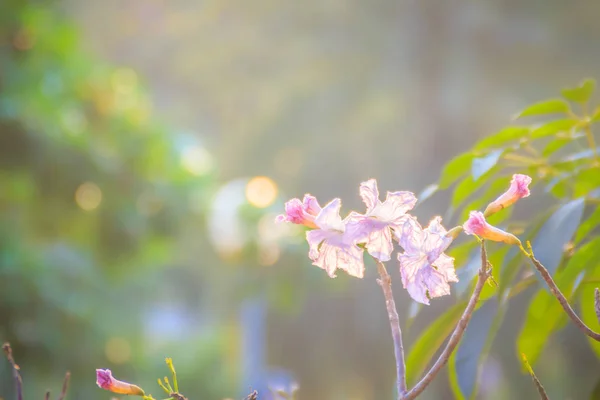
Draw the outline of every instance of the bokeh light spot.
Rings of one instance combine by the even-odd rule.
[[[91,182],[86,182],[78,187],[75,193],[75,200],[78,206],[82,209],[86,211],[91,211],[97,208],[100,204],[102,200],[102,192],[100,188],[95,184]]]
[[[199,146],[190,146],[183,150],[181,158],[181,166],[187,171],[198,176],[204,175],[210,171],[212,167],[212,157],[208,151],[204,148]]]
[[[105,355],[108,360],[112,363],[117,364],[123,364],[130,360],[131,354],[131,347],[128,341],[122,338],[118,337],[112,337],[106,342],[105,349]]]
[[[273,180],[267,177],[262,176],[258,176],[253,178],[247,183],[245,192],[247,201],[254,206],[260,208],[266,208],[274,202],[277,195],[278,190],[277,186]]]
[[[271,266],[275,264],[279,259],[281,254],[281,250],[277,244],[274,243],[270,245],[260,248],[258,254],[258,264],[265,266]]]

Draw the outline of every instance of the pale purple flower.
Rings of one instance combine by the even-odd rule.
[[[139,387],[135,385],[115,379],[109,369],[97,369],[96,372],[97,379],[96,384],[101,388],[110,391],[114,393],[122,394],[143,396],[145,394],[143,390]]]
[[[514,174],[510,186],[508,190],[487,206],[484,212],[484,216],[489,216],[513,204],[520,199],[530,196],[529,186],[533,180],[530,176],[521,174]]]
[[[466,234],[471,235],[476,235],[483,239],[511,244],[521,244],[520,240],[515,236],[489,224],[486,220],[483,213],[479,211],[471,211],[469,218],[463,225],[463,228]]]
[[[406,217],[406,212],[412,209],[418,200],[413,193],[405,191],[393,192],[387,192],[386,200],[382,203],[379,199],[379,194],[376,179],[371,179],[360,184],[360,195],[367,207],[367,212],[363,215],[356,213],[352,213],[349,218],[348,229],[358,242],[365,242],[365,246],[370,255],[383,262],[390,260],[393,248],[391,227],[395,229],[401,226]]]
[[[454,258],[450,257],[443,253],[452,241],[451,237],[446,236],[447,231],[441,224],[441,218],[437,217],[432,220],[427,228],[423,229],[416,219],[410,217],[405,219],[403,225],[395,230],[400,244],[404,249],[404,253],[397,254],[400,262],[400,269],[403,285],[413,299],[424,304],[429,304],[429,299],[450,294],[449,282],[459,282],[454,267]]]
[[[321,210],[321,208],[316,198],[310,194],[306,194],[301,202],[297,197],[285,203],[285,214],[278,215],[276,218],[276,222],[290,222],[307,226],[311,228],[317,228],[314,222],[315,218]]]
[[[360,278],[364,277],[364,271],[363,250],[356,245],[356,240],[352,233],[346,230],[346,222],[341,219],[340,215],[341,201],[336,198],[326,205],[316,217],[314,221],[318,228],[307,232],[306,237],[310,248],[309,253],[309,257],[313,262],[313,264],[325,270],[330,277],[334,278],[336,269],[341,269],[345,271],[350,275]]]

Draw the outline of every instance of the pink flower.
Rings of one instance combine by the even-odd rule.
[[[390,260],[393,249],[392,236],[391,228],[397,229],[403,222],[406,217],[406,212],[412,209],[418,200],[413,193],[405,191],[395,192],[387,192],[386,200],[382,203],[379,199],[379,194],[376,179],[371,179],[360,184],[360,195],[367,207],[367,211],[365,215],[354,213],[350,214],[349,228],[354,234],[357,241],[365,243],[366,248],[370,255],[383,262]]]
[[[424,304],[429,304],[429,299],[450,294],[450,287],[449,282],[459,282],[454,267],[454,258],[450,257],[443,253],[452,241],[451,237],[446,236],[447,231],[441,224],[441,217],[435,217],[424,230],[415,218],[406,218],[401,228],[395,231],[401,245],[404,249],[404,253],[397,254],[400,262],[400,269],[403,285],[413,299]]]
[[[318,202],[314,196],[307,194],[304,197],[302,202],[296,198],[292,199],[285,204],[285,211],[287,212],[276,217],[276,222],[292,222],[292,223],[304,225],[311,228],[315,228],[317,227],[314,222],[315,218],[321,210],[321,208]]]
[[[113,377],[111,371],[108,369],[103,370],[98,368],[96,371],[97,379],[96,384],[101,388],[110,391],[114,393],[123,394],[143,396],[145,395],[144,391],[138,386],[117,380]]]
[[[324,207],[316,217],[314,222],[318,228],[307,232],[306,237],[309,244],[309,257],[313,262],[313,264],[325,270],[330,277],[334,278],[336,269],[341,269],[345,271],[350,275],[360,278],[364,277],[364,271],[363,250],[356,245],[355,237],[351,232],[346,230],[346,224],[341,218],[339,214],[341,206],[341,199],[334,199]]]
[[[518,200],[529,196],[530,194],[529,186],[532,180],[532,178],[526,175],[518,174],[514,174],[509,189],[486,207],[484,212],[484,216],[489,216],[513,204]]]
[[[483,239],[511,244],[521,244],[520,240],[515,236],[498,228],[493,226],[486,222],[484,214],[478,211],[471,211],[469,218],[463,225],[463,228],[466,234],[471,235],[476,235]]]

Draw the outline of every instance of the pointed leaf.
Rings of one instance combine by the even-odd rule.
[[[541,228],[533,242],[533,249],[536,256],[551,274],[555,272],[562,258],[565,247],[575,233],[580,223],[583,213],[585,203],[583,198],[579,198],[563,205],[557,209]],[[529,352],[524,353],[529,354]]]
[[[471,398],[475,391],[481,358],[488,341],[488,336],[498,309],[498,303],[496,299],[492,298],[475,311],[452,361],[451,366],[455,371],[457,387],[456,387],[465,398]]]
[[[555,297],[545,290],[539,290],[529,305],[524,324],[517,341],[517,352],[527,354],[529,361],[534,365],[540,355],[547,341],[552,333],[562,328],[567,321],[566,315]]]
[[[472,160],[471,170],[472,178],[476,181],[496,165],[500,157],[503,153],[503,150],[495,150],[482,157],[477,157]]]
[[[576,244],[582,241],[588,237],[592,232],[600,226],[600,206],[593,211],[591,215],[588,216],[580,226],[577,232],[575,239]]]
[[[504,145],[508,142],[516,141],[527,136],[530,132],[530,128],[526,126],[509,126],[494,134],[488,136],[480,140],[474,147],[475,150],[482,150],[490,148],[500,147]]]
[[[415,383],[421,377],[432,358],[437,351],[451,333],[460,317],[467,303],[463,301],[456,304],[441,315],[434,321],[429,326],[426,330],[419,332],[418,340],[408,347],[410,351],[406,359],[407,369],[407,382],[411,385]]]
[[[529,106],[515,116],[514,119],[516,119],[528,116],[549,114],[560,113],[567,113],[569,109],[568,103],[561,99],[550,99],[548,100],[542,101]]]
[[[472,153],[464,153],[454,158],[449,162],[445,166],[442,172],[441,176],[439,180],[439,188],[443,190],[447,188],[455,182],[460,178],[465,175],[469,172],[471,163],[473,158],[474,157]]]
[[[562,132],[569,131],[576,125],[578,121],[573,119],[561,119],[559,120],[555,120],[544,124],[538,127],[531,132],[531,138],[536,139],[541,138],[546,136],[555,135]]]
[[[566,88],[561,91],[561,94],[567,99],[576,102],[587,102],[590,98],[594,91],[596,84],[595,79],[585,79],[578,87],[572,88]]]

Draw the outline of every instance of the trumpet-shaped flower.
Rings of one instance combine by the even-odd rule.
[[[509,189],[486,207],[484,212],[484,216],[489,216],[513,204],[518,200],[529,196],[530,194],[529,186],[532,180],[531,176],[519,174],[514,174]]]
[[[132,395],[144,396],[145,394],[143,390],[138,386],[121,381],[115,379],[109,369],[97,369],[96,372],[97,379],[96,384],[101,388],[110,391],[114,393]]]
[[[390,260],[393,249],[392,236],[391,228],[398,229],[407,217],[406,212],[412,209],[415,205],[417,200],[414,194],[406,191],[392,192],[388,192],[385,202],[380,202],[376,179],[371,179],[360,184],[360,195],[367,207],[367,212],[363,215],[356,213],[351,213],[348,225],[348,229],[354,232],[355,237],[358,242],[364,242],[366,248],[370,255],[383,262]]]
[[[454,258],[450,257],[443,253],[452,241],[452,237],[446,235],[447,231],[441,224],[441,218],[437,217],[432,220],[427,228],[423,229],[416,219],[410,217],[405,219],[401,228],[395,230],[396,235],[405,252],[398,255],[403,286],[414,300],[424,304],[429,304],[429,299],[450,294],[450,287],[449,282],[459,282],[454,267]]]
[[[297,197],[285,203],[285,214],[282,214],[276,217],[276,222],[290,222],[307,226],[311,228],[315,228],[317,227],[314,222],[316,217],[321,210],[321,208],[316,198],[310,194],[306,194],[301,202]]]
[[[476,235],[483,239],[511,244],[521,245],[521,242],[517,237],[511,234],[489,224],[485,219],[484,214],[478,211],[471,211],[469,218],[463,225],[465,233],[469,235]]]
[[[345,271],[350,275],[360,278],[364,277],[364,269],[363,250],[356,245],[356,237],[352,230],[347,230],[346,222],[342,220],[339,214],[341,206],[341,199],[334,199],[324,207],[316,217],[314,221],[318,228],[307,232],[306,237],[309,244],[309,257],[313,262],[313,264],[325,270],[330,277],[334,278],[336,269],[341,269]]]

